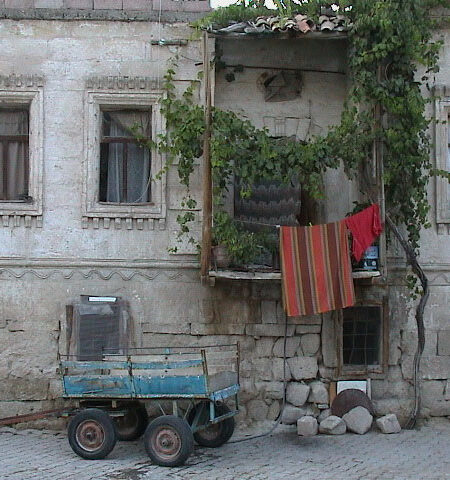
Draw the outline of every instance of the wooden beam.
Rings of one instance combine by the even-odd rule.
[[[206,31],[203,34],[203,54],[204,76],[205,102],[205,130],[203,146],[203,179],[202,183],[203,203],[202,243],[201,246],[201,276],[203,282],[207,279],[210,266],[211,258],[212,230],[212,179],[210,150],[211,128],[211,89],[210,66],[210,59],[208,47],[208,37]]]

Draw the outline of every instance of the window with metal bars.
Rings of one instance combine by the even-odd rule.
[[[73,305],[73,316],[70,320],[69,330],[70,334],[69,354],[76,356],[78,360],[101,360],[103,355],[122,353],[128,344],[128,310],[126,302],[117,297],[82,296],[80,302]]]
[[[143,204],[151,202],[151,153],[149,149],[136,139],[137,135],[142,138],[151,140],[151,110],[130,110],[123,109],[119,110],[101,110],[102,123],[101,128],[100,156],[99,201],[109,203],[132,204]]]
[[[5,107],[0,108],[0,201],[13,201],[26,202],[30,200],[29,193],[29,109],[27,106],[21,107],[16,106],[11,108]]]
[[[381,354],[382,306],[360,306],[343,309],[343,328],[342,333],[343,345],[342,352],[344,365],[361,366],[369,366],[380,365],[381,361]]]

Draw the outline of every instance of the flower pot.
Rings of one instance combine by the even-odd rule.
[[[226,268],[230,266],[231,260],[230,256],[227,249],[225,245],[219,245],[212,247],[212,263],[215,268]]]

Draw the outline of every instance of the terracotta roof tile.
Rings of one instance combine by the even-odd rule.
[[[305,15],[298,14],[294,18],[288,19],[276,16],[263,17],[259,17],[255,20],[236,23],[233,23],[226,27],[216,29],[212,27],[208,28],[209,31],[219,34],[241,34],[245,35],[250,34],[272,33],[281,32],[289,32],[302,34],[306,34],[310,32],[321,32],[325,33],[336,32],[347,32],[352,26],[351,21],[346,17],[342,15],[331,16],[327,15],[321,15],[317,24],[310,18]]]

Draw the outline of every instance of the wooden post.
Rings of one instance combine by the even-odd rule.
[[[386,244],[385,221],[385,201],[384,182],[383,145],[379,135],[378,135],[374,142],[374,146],[376,177],[376,186],[377,190],[376,194],[377,202],[380,208],[380,218],[384,228],[379,239],[379,256],[380,268],[383,278],[387,279],[387,255]],[[383,123],[381,105],[378,103],[375,108],[375,124],[377,129],[382,127]],[[379,82],[381,82],[382,76],[382,67],[379,65],[377,73],[377,78]]]
[[[203,32],[203,62],[204,78],[205,100],[205,130],[203,146],[203,180],[202,184],[203,202],[202,244],[201,245],[201,278],[203,282],[207,279],[210,266],[211,255],[212,225],[212,178],[210,152],[211,124],[211,92],[210,63],[207,32]]]

